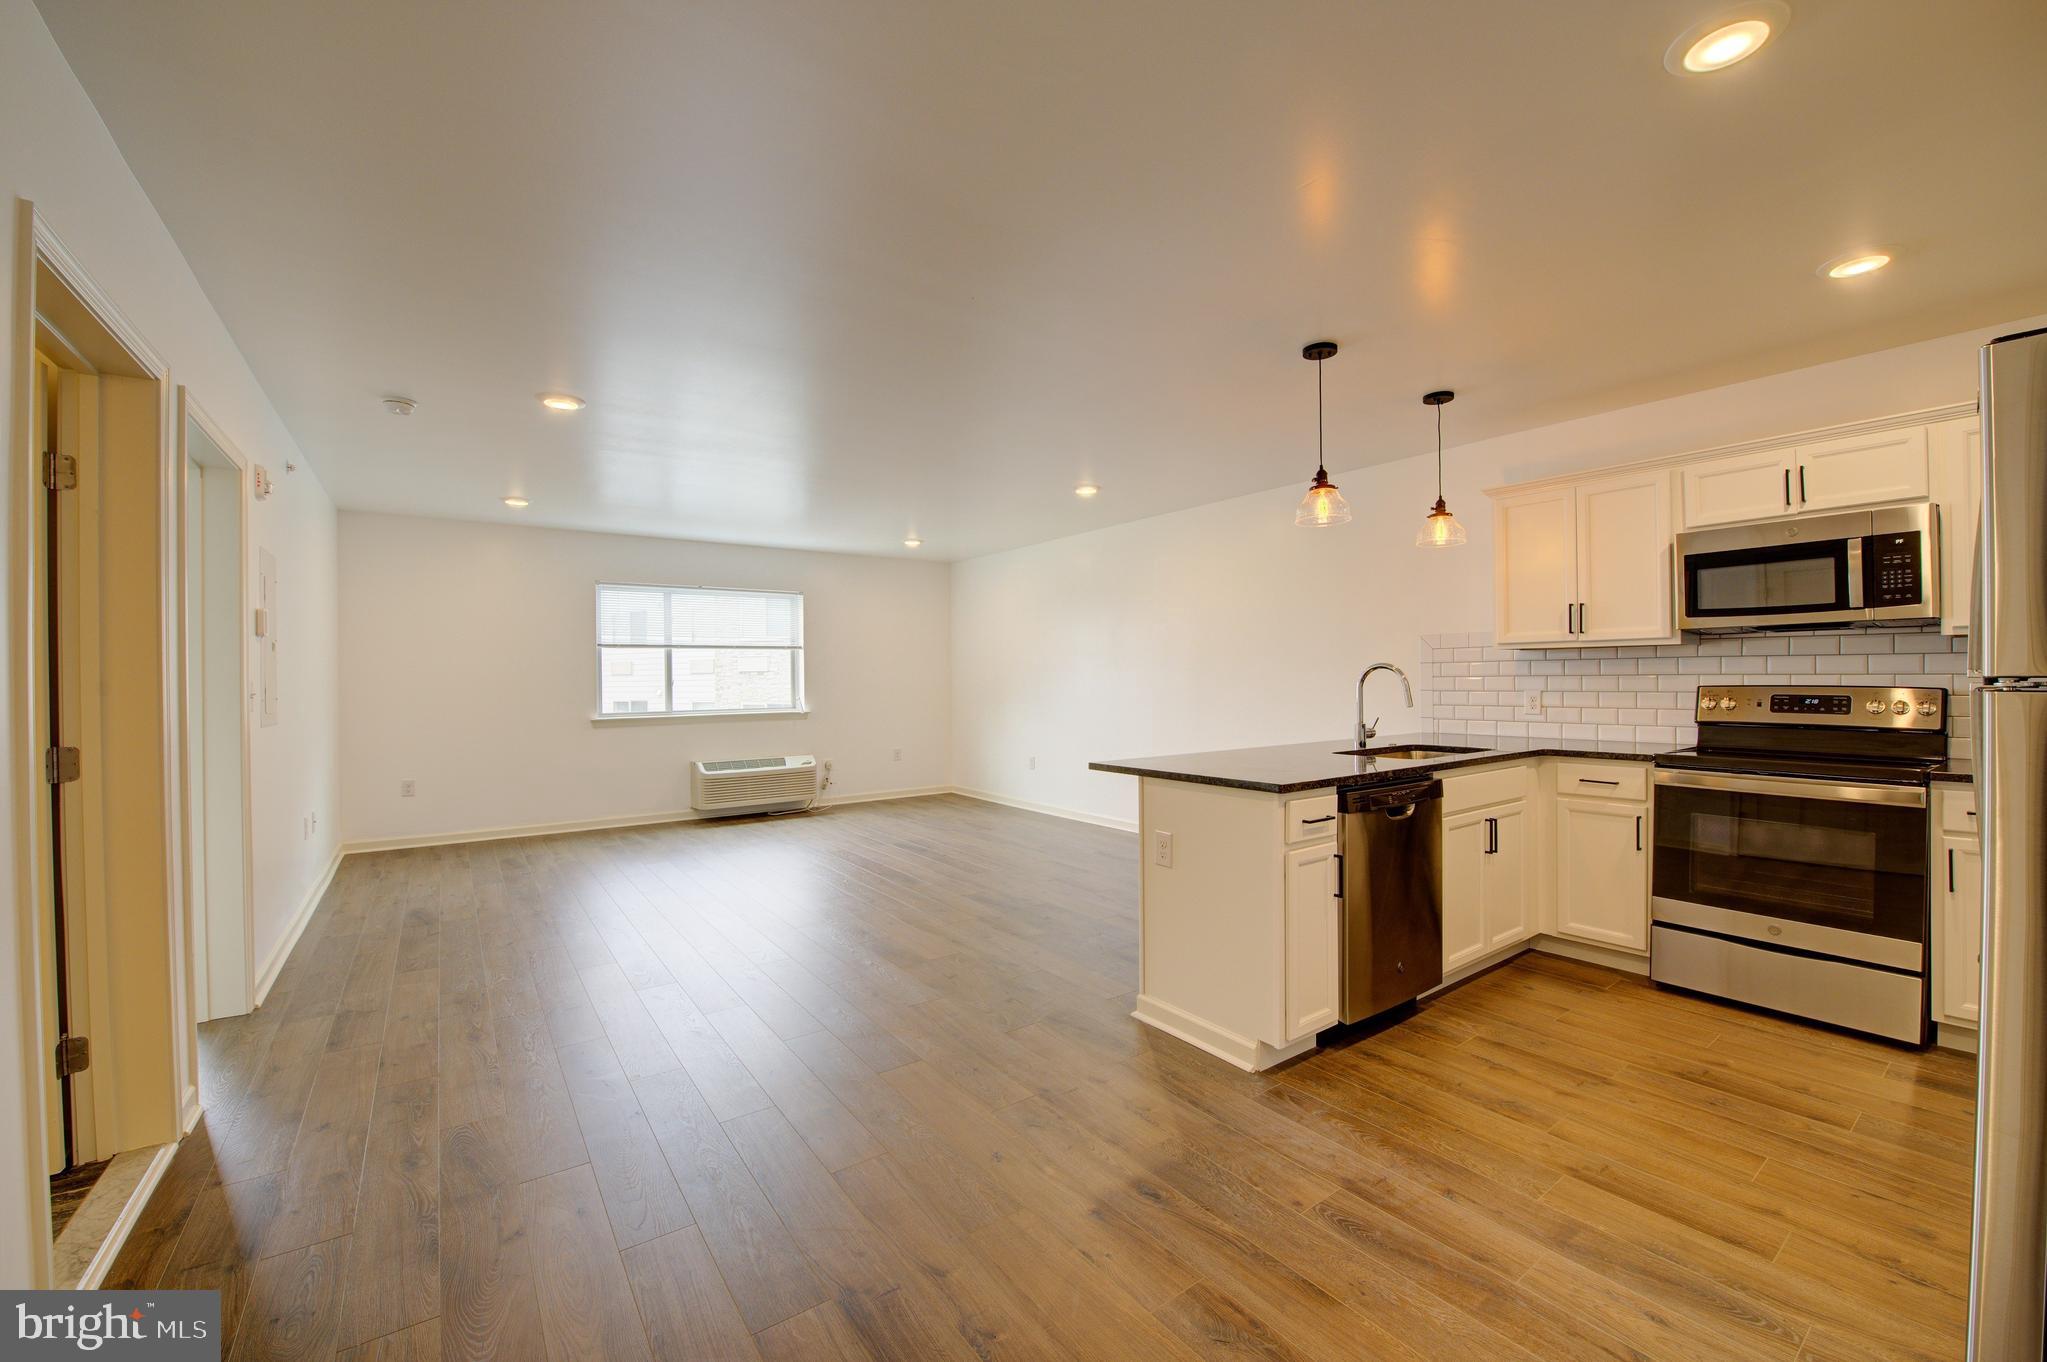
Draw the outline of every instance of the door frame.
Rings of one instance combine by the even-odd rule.
[[[158,670],[154,721],[163,737],[154,762],[161,813],[163,919],[121,924],[146,956],[161,951],[172,970],[164,984],[165,1011],[124,1009],[123,1034],[167,1033],[168,1051],[128,1055],[95,1025],[94,1084],[117,1083],[140,1144],[176,1138],[197,1108],[196,1043],[183,977],[180,811],[176,798],[180,752],[173,602],[176,488],[167,435],[172,414],[167,366],[27,199],[17,199],[12,330],[14,364],[7,379],[14,402],[7,473],[13,497],[5,612],[14,687],[7,717],[15,755],[11,765],[14,930],[16,951],[22,1147],[28,1156],[14,1172],[27,1223],[8,1227],[31,1237],[16,1249],[31,1268],[30,1287],[47,1287],[52,1277],[45,1081],[56,1043],[43,1026],[44,997],[56,984],[43,969],[55,889],[43,861],[52,850],[48,786],[42,775],[42,750],[47,741],[49,697],[44,662],[47,573],[43,560],[41,451],[35,447],[32,404],[38,322],[66,339],[70,352],[103,369],[96,347],[119,359],[115,367],[152,386],[155,449],[150,451],[156,486]],[[45,271],[61,293],[39,301],[38,276]],[[45,306],[77,321],[73,330],[44,315]],[[107,956],[107,931],[85,948]],[[112,1121],[116,1114],[96,1110],[96,1120]],[[96,697],[87,696],[84,710],[98,709]],[[93,1014],[107,1000],[88,999]],[[172,1072],[156,1072],[166,1059]]]
[[[214,924],[208,919],[203,936],[193,925],[209,909],[203,886],[193,884],[194,868],[203,862],[211,875],[213,858],[193,855],[192,838],[207,835],[207,820],[193,818],[193,761],[184,737],[191,732],[190,722],[195,705],[203,709],[206,695],[192,696],[184,682],[189,677],[193,639],[187,606],[195,546],[187,541],[192,461],[186,432],[196,424],[233,466],[237,491],[237,679],[240,768],[242,951],[243,997],[255,1010],[252,742],[249,702],[250,534],[249,462],[183,384],[176,387],[177,502],[174,513],[179,527],[176,582],[179,762],[182,879],[186,907],[185,942],[210,940]],[[200,972],[208,968],[195,949],[186,951],[185,994],[196,1015]]]

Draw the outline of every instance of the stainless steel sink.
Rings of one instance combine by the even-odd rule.
[[[1441,746],[1396,746],[1388,747],[1344,749],[1335,754],[1341,755],[1366,756],[1397,760],[1422,760],[1445,756],[1472,753],[1487,750],[1478,747]]]

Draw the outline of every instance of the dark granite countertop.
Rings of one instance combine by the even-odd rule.
[[[1935,783],[1972,783],[1974,779],[1973,762],[1965,758],[1948,758],[1932,769],[1931,778]]]
[[[1578,739],[1525,739],[1481,735],[1423,734],[1380,735],[1369,747],[1435,746],[1477,749],[1421,760],[1345,755],[1342,750],[1356,745],[1347,739],[1223,751],[1091,762],[1090,770],[1278,793],[1375,784],[1470,767],[1547,756],[1650,762],[1679,745]]]

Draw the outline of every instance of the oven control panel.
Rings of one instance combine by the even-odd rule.
[[[1769,686],[1733,685],[1699,687],[1697,706],[1699,724],[1781,724],[1940,732],[1946,731],[1948,691],[1937,688],[1875,687],[1820,687],[1793,690]]]

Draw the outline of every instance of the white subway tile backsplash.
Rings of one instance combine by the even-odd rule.
[[[1444,732],[1688,744],[1696,741],[1695,696],[1699,684],[1767,684],[1777,680],[1814,685],[1944,686],[1950,689],[1951,753],[1965,755],[1968,747],[1966,641],[1928,630],[1693,638],[1671,645],[1532,650],[1499,649],[1488,633],[1426,636],[1425,701],[1432,699],[1438,727]],[[1522,691],[1541,689],[1545,710],[1536,722],[1520,709]]]

